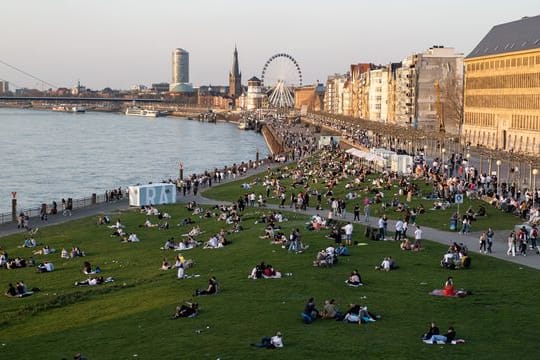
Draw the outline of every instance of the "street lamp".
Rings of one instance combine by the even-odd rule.
[[[502,163],[501,159],[496,161],[497,169],[497,194],[500,194],[500,166]]]
[[[427,159],[427,153],[428,145],[426,144],[423,146],[424,150],[424,158]]]
[[[446,149],[443,147],[441,151],[442,151],[442,166],[444,173],[445,171],[445,166],[444,168],[445,162],[445,157],[444,159],[445,155]]]
[[[533,178],[533,191],[536,192],[536,176],[538,173],[538,168],[537,170],[536,168],[532,170]]]

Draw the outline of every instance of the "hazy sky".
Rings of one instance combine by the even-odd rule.
[[[206,84],[227,85],[235,42],[238,46],[240,69],[243,74],[243,83],[253,75],[259,76],[266,60],[275,53],[286,52],[296,58],[302,68],[305,84],[325,79],[329,74],[346,72],[351,63],[365,62],[384,63],[399,61],[411,53],[421,51],[435,44],[442,44],[468,54],[494,25],[540,14],[540,2],[536,0],[476,0],[380,0],[376,1],[358,0],[124,0],[4,0],[1,5],[2,33],[0,40],[0,60],[9,63],[58,86],[73,86],[79,78],[81,83],[91,88],[128,88],[132,85],[171,81],[171,51],[179,46],[190,52],[190,81],[196,86]],[[21,86],[42,88],[39,82],[15,72],[0,62],[0,78]]]

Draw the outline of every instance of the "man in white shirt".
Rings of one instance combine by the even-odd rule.
[[[273,348],[282,348],[283,346],[282,336],[281,332],[278,331],[275,336],[272,337],[270,343]]]
[[[420,227],[421,226],[416,225],[416,229],[414,233],[415,234],[415,238],[414,249],[421,249],[422,231]]]
[[[351,245],[352,241],[352,238],[353,226],[351,222],[349,222],[342,228],[345,232],[346,238],[346,243],[347,245]]]
[[[384,218],[381,216],[378,221],[379,239],[380,240],[385,240],[384,222]]]
[[[400,241],[402,237],[404,227],[404,223],[401,218],[396,222],[395,227],[395,233],[394,240],[396,241]]]

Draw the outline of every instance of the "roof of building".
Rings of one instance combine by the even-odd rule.
[[[494,26],[488,33],[472,51],[466,58],[472,58],[506,53],[540,48],[540,15],[532,17],[525,17],[519,20]]]
[[[262,81],[259,79],[255,76],[254,76],[247,81],[249,82],[254,81],[258,82]]]

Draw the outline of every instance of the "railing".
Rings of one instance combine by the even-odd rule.
[[[72,199],[72,209],[77,209],[84,208],[89,206],[106,202],[106,198],[104,194],[102,195],[97,195],[78,199]],[[27,216],[31,218],[33,217],[37,217],[41,215],[41,207],[35,207],[33,208],[21,209],[17,209],[17,216],[22,212]],[[11,211],[8,213],[0,213],[0,224],[8,223],[13,222],[12,215]],[[50,216],[50,211],[53,207],[52,202],[47,205],[47,215]],[[59,216],[62,214],[62,206],[60,202],[57,208]],[[125,194],[122,195],[125,196]]]

